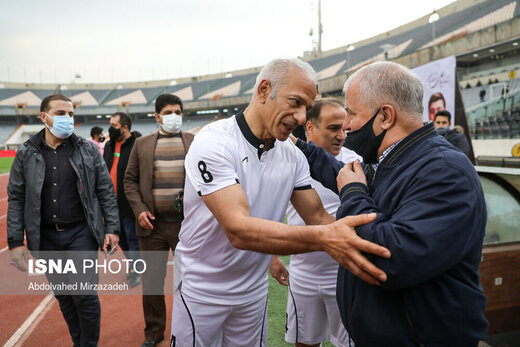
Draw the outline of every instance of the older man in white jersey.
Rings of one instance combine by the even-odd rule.
[[[374,284],[386,280],[386,276],[363,256],[364,252],[388,258],[390,254],[386,249],[357,237],[353,227],[373,221],[375,214],[354,216],[337,221],[324,209],[318,196],[312,188],[308,165],[300,150],[287,138],[298,124],[304,124],[307,110],[311,107],[316,94],[315,73],[311,66],[296,59],[276,59],[267,64],[258,75],[251,102],[245,110],[230,118],[207,125],[195,138],[186,157],[186,180],[184,192],[184,218],[176,251],[176,281],[172,320],[171,346],[265,346],[267,342],[267,271],[273,254],[290,254],[314,251],[324,251],[366,281]],[[289,226],[282,223],[289,199],[308,226]]]
[[[338,269],[338,263],[325,252],[310,252],[295,255],[291,255],[289,269],[291,283],[287,283],[287,274],[282,262],[275,257],[272,262],[271,273],[282,285],[289,285],[289,292],[287,305],[285,341],[294,343],[296,347],[317,346],[329,339],[336,347],[349,345],[348,333],[342,323],[336,299],[336,285]],[[345,163],[363,159],[352,151],[343,146],[346,136],[343,123],[347,114],[342,104],[334,99],[319,99],[314,102],[313,106],[307,113],[306,130],[307,140],[311,141]],[[313,179],[312,186],[316,191],[328,213],[335,215],[340,203],[338,195]],[[287,210],[287,222],[291,225],[305,225],[304,221],[298,214],[295,208],[290,203]]]

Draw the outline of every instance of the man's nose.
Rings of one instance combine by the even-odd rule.
[[[343,141],[346,139],[346,131],[344,129],[340,129],[337,133],[336,136],[338,140]]]
[[[342,125],[342,128],[343,132],[348,131],[350,131],[350,119],[347,115],[344,119],[344,121]]]
[[[295,112],[294,117],[298,123],[300,125],[304,125],[306,120],[306,109],[305,107],[301,107]]]

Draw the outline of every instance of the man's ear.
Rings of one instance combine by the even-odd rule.
[[[157,123],[161,123],[161,119],[160,114],[156,113],[154,113],[155,118]]]
[[[268,79],[263,79],[260,83],[256,92],[259,99],[261,103],[266,103],[267,99],[271,94],[272,90],[271,83]]]
[[[46,113],[42,111],[41,113],[40,111],[39,118],[43,121],[41,122],[46,123],[46,119],[47,117]]]
[[[395,124],[396,120],[396,113],[395,108],[391,105],[382,105],[380,114],[381,120],[381,127],[384,131],[389,129]]]
[[[305,125],[305,126],[307,133],[313,133],[316,127],[311,121],[307,121]]]

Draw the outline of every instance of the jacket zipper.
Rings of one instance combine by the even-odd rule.
[[[400,295],[404,312],[404,313],[409,324],[413,332],[416,342],[417,346],[422,347],[424,347],[424,344],[420,341],[418,333],[416,328],[411,318],[411,316],[405,302],[404,297],[402,292],[401,291]]]

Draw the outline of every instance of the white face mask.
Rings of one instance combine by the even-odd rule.
[[[177,133],[180,131],[182,123],[182,116],[181,116],[174,113],[172,114],[164,115],[160,115],[162,119],[162,123],[161,126],[164,131],[168,133]]]

